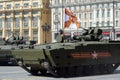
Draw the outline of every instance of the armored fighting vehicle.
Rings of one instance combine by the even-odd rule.
[[[10,50],[10,53],[12,53],[16,59],[16,60],[21,67],[30,73],[34,75],[41,74],[51,73],[53,76],[66,77],[90,75],[106,74],[113,73],[120,64],[120,41],[106,41],[102,40],[102,29],[92,28],[90,29],[84,31],[86,32],[82,35],[76,36],[74,36],[71,42],[66,42],[63,40],[64,38],[63,32],[60,33],[57,38],[58,39],[57,41],[59,42],[54,43],[39,45],[35,45],[33,49],[26,48],[18,49],[14,49]]]
[[[11,33],[11,35],[7,38],[9,39],[1,38],[0,41],[0,65],[17,65],[16,61],[12,54],[11,55],[11,50],[15,49],[20,48],[26,47],[33,48],[32,44],[27,45],[25,39],[24,41],[23,37],[21,37],[15,34],[16,33]]]
[[[14,58],[11,54],[9,50],[10,48],[10,50],[14,48],[16,47],[13,45],[8,45],[8,42],[11,42],[7,39],[6,41],[5,38],[0,38],[0,65],[17,65],[17,64]]]

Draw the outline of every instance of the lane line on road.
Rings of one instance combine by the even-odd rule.
[[[11,71],[13,72],[0,72],[0,74],[9,74],[12,73],[10,74],[19,73],[25,73],[25,71],[13,71],[15,72]]]

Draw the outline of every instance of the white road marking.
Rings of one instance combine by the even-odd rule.
[[[20,73],[25,73],[25,71],[13,71],[11,72],[0,72],[0,74],[9,74]]]

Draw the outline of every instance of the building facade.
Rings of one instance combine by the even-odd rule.
[[[12,33],[10,32],[14,32],[19,35],[24,37],[25,40],[34,40],[38,42],[38,44],[44,43],[48,42],[47,43],[51,42],[50,26],[51,24],[50,19],[51,21],[51,12],[49,6],[49,0],[0,0],[0,37],[5,38],[3,37],[7,37]]]
[[[51,21],[52,31],[52,39],[53,43],[55,41],[56,35],[59,30],[60,29],[64,29],[64,30],[66,33],[66,35],[70,35],[74,33],[74,32],[81,33],[81,28],[74,29],[70,28],[68,29],[64,27],[65,19],[65,10],[66,8],[70,10],[75,16],[79,18],[80,26],[81,27],[85,28],[92,27],[98,27],[103,29],[104,31],[103,33],[106,38],[109,37],[117,39],[120,39],[120,0],[50,0],[51,14],[52,18],[51,19],[52,23]],[[116,33],[113,33],[114,32]],[[116,37],[113,37],[114,36]]]

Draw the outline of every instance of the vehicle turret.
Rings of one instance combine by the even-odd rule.
[[[20,36],[12,32],[11,33],[11,34],[8,38],[8,39],[3,38],[4,42],[5,40],[5,45],[10,45],[15,44],[19,45],[17,44],[24,44],[25,42],[25,40],[23,40],[23,36],[20,37]]]
[[[97,28],[91,28],[91,27],[88,29],[84,29],[85,31],[82,35],[74,36],[73,37],[74,40],[79,40],[82,41],[80,40],[89,41],[98,41],[102,39],[102,30]]]

